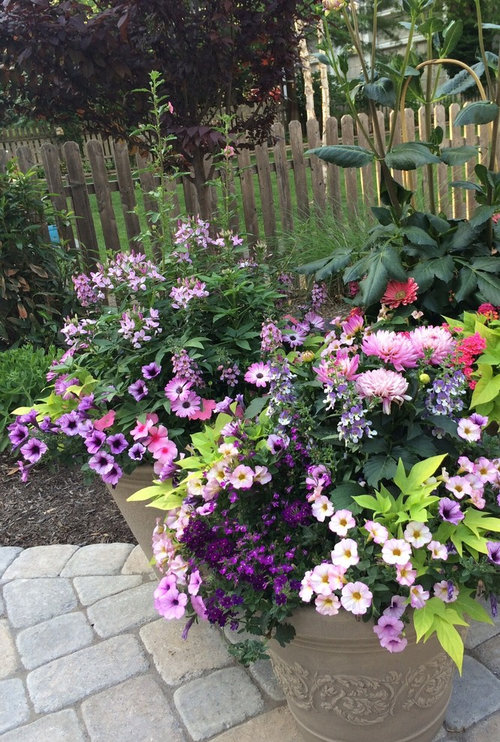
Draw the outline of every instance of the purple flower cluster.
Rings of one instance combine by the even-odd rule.
[[[228,386],[232,387],[237,385],[238,381],[238,377],[242,374],[240,370],[237,363],[235,363],[226,367],[219,365],[217,369],[220,373],[220,380],[226,382]]]
[[[61,329],[61,334],[64,336],[66,345],[69,347],[81,348],[86,347],[87,343],[92,339],[95,331],[96,320],[88,319],[84,318],[80,319],[76,317],[72,318],[65,318],[65,323]]]
[[[72,277],[73,284],[76,292],[77,298],[82,307],[89,307],[105,299],[105,294],[93,284],[90,278],[85,274],[81,274]]]
[[[206,289],[206,284],[197,279],[192,277],[183,279],[179,278],[177,280],[177,286],[172,287],[169,296],[173,299],[172,306],[175,309],[186,309],[191,301],[194,297],[201,298],[207,297],[209,293]]]
[[[437,377],[432,383],[426,394],[425,403],[426,408],[430,414],[437,415],[444,415],[449,417],[453,417],[459,412],[464,409],[464,403],[463,399],[467,386],[467,378],[461,369],[446,370],[442,376]]]
[[[190,358],[189,354],[185,349],[181,349],[178,353],[174,353],[171,358],[172,367],[175,375],[187,381],[191,381],[193,385],[203,387],[204,383],[200,367],[196,361]]]
[[[98,263],[97,270],[90,275],[94,291],[102,295],[102,290],[118,290],[126,288],[134,294],[146,291],[148,282],[164,282],[165,278],[161,275],[153,262],[148,259],[145,254],[133,252],[129,253],[117,253],[106,267]]]
[[[313,285],[311,292],[311,304],[314,310],[318,311],[326,303],[328,296],[327,288],[324,282],[319,283],[315,282]]]
[[[153,336],[161,334],[162,330],[159,321],[159,310],[150,308],[147,315],[143,309],[134,306],[131,311],[123,313],[119,321],[120,327],[117,332],[122,335],[123,339],[129,340],[133,348],[140,349],[144,343],[149,342]]]
[[[372,429],[372,422],[365,419],[365,411],[361,402],[350,406],[342,412],[340,419],[337,425],[337,430],[339,435],[339,439],[351,443],[356,444],[365,436],[370,438],[377,434]]]

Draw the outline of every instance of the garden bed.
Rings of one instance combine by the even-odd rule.
[[[15,460],[7,453],[1,453],[0,458],[1,499],[0,522],[0,545],[28,547],[43,545],[68,543],[78,545],[115,542],[134,543],[134,539],[118,509],[101,481],[97,480],[87,483],[79,469],[39,467],[26,484],[22,482],[16,468]]]

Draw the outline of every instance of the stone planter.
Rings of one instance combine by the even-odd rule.
[[[434,637],[425,643],[416,644],[412,626],[407,626],[408,647],[401,653],[391,654],[381,647],[370,622],[357,621],[353,615],[342,610],[336,617],[322,616],[310,608],[300,608],[289,621],[296,627],[296,637],[285,648],[272,641],[270,653],[275,673],[282,686],[290,710],[296,721],[304,739],[310,742],[431,742],[443,721],[452,690],[454,665]]]
[[[127,498],[140,489],[151,485],[155,475],[152,466],[145,465],[137,467],[130,475],[125,474],[121,477],[116,487],[106,486],[117,505],[139,545],[142,549],[148,561],[152,558],[152,533],[158,517],[164,517],[166,512],[152,507],[146,507],[146,502],[128,502]]]

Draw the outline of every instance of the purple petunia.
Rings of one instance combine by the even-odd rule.
[[[137,461],[141,461],[146,451],[146,447],[141,444],[137,442],[133,445],[131,447],[128,453],[129,457],[133,460]]]
[[[111,485],[114,487],[122,476],[124,471],[120,468],[114,461],[109,470],[102,474],[101,475],[102,480],[106,483]]]
[[[142,375],[145,380],[150,380],[154,378],[159,375],[161,371],[161,367],[155,362],[152,362],[148,364],[141,367]]]
[[[102,451],[98,451],[93,457],[89,459],[89,467],[98,473],[101,477],[111,471],[114,464],[114,459],[111,455],[107,453]]]
[[[32,438],[26,443],[22,446],[20,450],[22,454],[26,460],[33,464],[40,460],[41,456],[47,451],[47,445],[42,441],[36,438]]]
[[[500,542],[487,542],[488,558],[493,564],[500,565]]]
[[[76,411],[71,411],[71,412],[64,414],[59,418],[58,422],[60,430],[66,435],[71,436],[76,436],[79,432],[79,425],[81,421],[80,417]]]
[[[125,437],[122,433],[112,435],[107,438],[107,444],[109,447],[110,451],[113,455],[117,455],[123,452],[129,446]]]
[[[23,443],[27,438],[29,434],[29,430],[26,425],[22,425],[18,423],[14,423],[9,426],[9,431],[8,436],[11,443],[15,447],[16,447]]]
[[[101,447],[106,440],[106,435],[104,432],[97,430],[93,430],[85,439],[85,445],[87,450],[90,454],[94,454],[98,452]]]
[[[459,504],[449,498],[443,497],[439,504],[439,513],[442,519],[455,525],[456,525],[465,518],[464,514],[461,510]]]
[[[128,392],[136,401],[140,401],[147,396],[148,392],[148,388],[142,379],[139,379],[128,387]]]

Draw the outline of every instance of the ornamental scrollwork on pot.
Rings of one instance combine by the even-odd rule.
[[[409,710],[414,706],[421,708],[428,708],[435,704],[449,688],[450,681],[453,671],[453,663],[446,654],[442,653],[431,661],[418,667],[417,670],[407,676],[406,683],[408,687],[408,697],[403,706],[404,710]]]
[[[392,671],[379,678],[361,675],[339,675],[311,672],[296,662],[289,665],[280,658],[273,656],[272,660],[275,673],[288,700],[299,708],[312,711],[333,712],[350,723],[364,726],[379,723],[396,712],[396,706],[408,712],[416,706],[420,708],[429,708],[438,702],[449,687],[453,669],[452,664],[443,653],[432,660],[419,666],[416,670],[409,671],[405,678],[403,673]]]
[[[376,724],[392,713],[397,693],[403,679],[401,673],[389,672],[381,679],[361,675],[356,676],[321,674],[316,672],[312,674],[298,663],[288,664],[273,656],[273,668],[286,696],[298,707],[307,710],[332,711],[349,722],[361,725]]]

